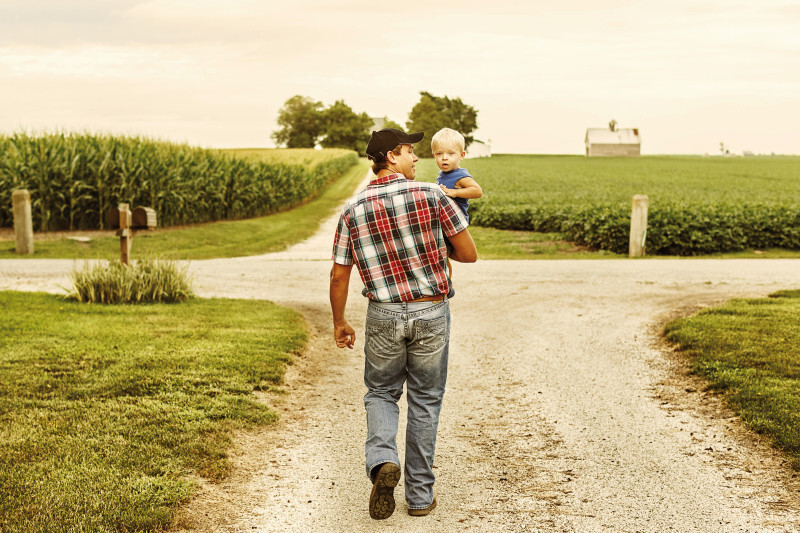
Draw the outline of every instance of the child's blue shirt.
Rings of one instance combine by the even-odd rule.
[[[436,181],[437,185],[443,185],[449,189],[455,189],[458,181],[466,177],[472,177],[470,173],[464,168],[458,168],[448,172],[440,171]],[[469,201],[465,198],[452,198],[459,206],[467,219],[469,223],[469,213],[468,215]]]

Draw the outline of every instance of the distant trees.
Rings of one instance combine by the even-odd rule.
[[[277,121],[280,128],[270,135],[277,145],[292,148],[312,148],[319,144],[326,148],[345,148],[354,150],[363,156],[375,121],[366,113],[357,113],[341,99],[325,109],[322,103],[306,96],[296,95],[287,100],[279,111]],[[471,134],[477,127],[477,110],[462,102],[460,98],[439,97],[422,90],[420,99],[409,114],[405,129],[409,132],[425,131],[427,140],[420,143],[414,151],[423,157],[431,157],[430,137],[442,128],[448,127],[463,133],[467,147],[474,140]],[[402,125],[384,118],[384,127],[403,129]]]
[[[403,126],[396,122],[387,118],[385,115],[383,118],[384,123],[383,128],[391,128],[403,130],[404,128]]]
[[[430,138],[439,130],[446,127],[459,131],[465,138],[467,148],[473,140],[472,132],[477,128],[477,110],[462,102],[460,98],[439,97],[422,90],[420,101],[414,106],[409,114],[407,125],[407,132],[425,131],[427,142],[420,143],[415,149],[415,153],[423,157],[432,157]]]
[[[289,148],[313,148],[323,130],[323,122],[321,113],[322,103],[307,97],[296,95],[287,100],[278,112],[277,124],[282,127],[271,134],[277,145],[283,145]]]
[[[272,138],[277,144],[291,148],[313,148],[318,143],[325,148],[345,148],[354,150],[363,155],[365,151],[373,121],[366,113],[355,113],[342,99],[327,108],[323,108],[323,104],[308,97],[296,95],[287,100],[279,111],[277,122],[280,128],[272,133]]]
[[[356,114],[343,100],[339,100],[322,112],[323,134],[320,144],[326,148],[345,148],[354,150],[360,154],[364,154],[370,134],[370,129],[375,121],[366,113]]]

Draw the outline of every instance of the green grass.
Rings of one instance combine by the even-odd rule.
[[[593,251],[586,248],[564,240],[562,235],[555,233],[543,233],[523,231],[503,230],[478,226],[470,226],[470,232],[476,244],[480,259],[514,259],[518,260],[541,259],[602,259],[621,258],[626,256],[604,251]]]
[[[794,468],[800,471],[800,320],[800,289],[776,293],[765,299],[741,299],[733,300],[720,307],[705,310],[691,317],[676,320],[667,325],[665,331],[668,340],[676,344],[691,357],[693,370],[709,380],[712,388],[723,392],[733,408],[749,428],[770,438],[775,446],[787,453]]]
[[[158,229],[147,232],[137,232],[133,242],[131,254],[133,258],[162,257],[177,259],[202,259],[256,255],[282,250],[313,235],[323,220],[332,214],[345,200],[353,195],[356,187],[363,179],[369,164],[363,159],[342,177],[324,189],[317,198],[295,209],[263,217],[234,221],[225,221],[191,226],[180,229]],[[109,236],[97,238],[88,243],[82,243],[64,238],[34,242],[34,255],[20,256],[14,253],[15,244],[13,240],[0,242],[0,258],[48,258],[105,259],[119,255],[119,238]]]
[[[217,481],[228,473],[227,451],[232,430],[275,422],[278,415],[252,395],[253,389],[268,389],[280,384],[287,362],[308,340],[302,316],[264,301],[222,300],[192,300],[184,304],[116,305],[79,304],[41,293],[0,292],[0,458],[0,532],[60,531],[124,531],[161,529],[170,523],[174,508],[193,494],[196,475]]]

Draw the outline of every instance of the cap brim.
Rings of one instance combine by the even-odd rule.
[[[424,132],[418,132],[414,133],[408,134],[407,133],[406,140],[408,143],[413,144],[421,141],[424,137]]]

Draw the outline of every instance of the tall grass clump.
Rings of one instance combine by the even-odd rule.
[[[310,164],[285,163],[136,137],[63,133],[39,135],[18,134],[0,137],[0,198],[9,198],[13,189],[27,189],[31,192],[33,223],[37,231],[88,229],[105,229],[108,211],[120,203],[154,208],[161,227],[260,216],[291,208],[314,196],[329,182],[337,178],[358,162],[356,152],[343,151],[330,159],[309,159]],[[13,222],[11,202],[0,202],[0,227],[10,227]]]
[[[86,264],[83,269],[75,269],[70,274],[72,285],[67,297],[81,302],[110,304],[129,303],[168,303],[183,302],[194,296],[191,278],[188,272],[188,267],[171,260],[138,260],[127,266],[117,260],[104,263]]]

